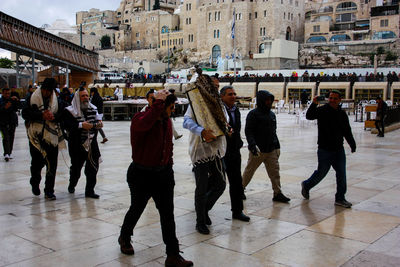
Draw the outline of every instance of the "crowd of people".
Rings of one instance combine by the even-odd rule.
[[[291,199],[283,194],[280,176],[280,145],[277,133],[277,118],[271,109],[275,98],[270,92],[261,90],[256,95],[257,107],[248,113],[244,127],[249,156],[244,172],[241,171],[241,150],[243,143],[240,133],[242,125],[240,111],[236,104],[236,93],[233,86],[225,86],[220,91],[218,78],[205,75],[198,69],[189,83],[199,91],[198,98],[202,99],[204,112],[209,112],[201,124],[197,118],[202,114],[196,114],[190,105],[184,116],[183,127],[189,131],[189,155],[192,162],[195,181],[194,203],[196,215],[195,229],[201,234],[208,235],[210,231],[209,227],[212,223],[209,212],[223,193],[228,179],[231,204],[232,219],[247,222],[252,219],[244,213],[245,188],[250,183],[255,171],[263,163],[272,185],[273,202],[289,203]],[[31,185],[33,195],[40,196],[41,169],[46,166],[44,194],[47,200],[55,200],[54,186],[57,169],[58,150],[67,146],[71,160],[69,184],[67,189],[69,193],[74,194],[84,164],[86,178],[85,197],[97,199],[101,197],[95,192],[96,179],[101,155],[97,140],[97,135],[103,127],[101,98],[95,88],[89,92],[83,85],[75,93],[65,90],[57,97],[57,85],[54,79],[46,78],[40,88],[29,92],[22,111],[22,116],[25,122],[31,157]],[[153,199],[159,212],[163,240],[166,245],[166,266],[192,266],[194,262],[184,259],[180,254],[175,224],[173,203],[175,182],[173,167],[173,147],[174,127],[171,119],[177,98],[174,94],[166,90],[156,91],[149,91],[146,96],[150,104],[132,117],[130,129],[130,140],[132,151],[132,161],[127,172],[127,181],[131,194],[131,205],[124,218],[118,240],[121,252],[128,255],[135,254],[131,241],[134,229],[150,198]],[[314,98],[306,114],[307,120],[318,120],[318,166],[310,178],[302,182],[299,188],[303,197],[309,200],[311,189],[325,177],[331,166],[336,172],[337,191],[334,204],[348,209],[353,205],[345,198],[346,190],[346,158],[343,144],[345,139],[354,154],[356,147],[347,115],[340,107],[341,95],[339,91],[331,91],[326,104],[320,105],[318,96]],[[18,102],[16,96],[11,96],[10,89],[3,89],[0,105],[0,129],[3,135],[3,143],[6,162],[12,157],[12,142],[17,122]],[[379,113],[382,119],[385,114]],[[383,137],[383,128],[380,132]]]

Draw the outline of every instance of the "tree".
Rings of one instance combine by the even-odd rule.
[[[159,0],[155,0],[155,4],[153,6],[153,10],[157,10],[160,9],[160,1]]]
[[[107,35],[103,35],[100,40],[101,44],[101,48],[103,49],[112,47],[111,46],[111,40],[110,36]]]
[[[5,68],[10,69],[14,67],[14,62],[11,60],[7,58],[0,58],[0,68]]]

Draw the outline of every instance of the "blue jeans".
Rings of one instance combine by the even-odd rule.
[[[337,191],[335,196],[335,200],[338,201],[344,200],[347,189],[346,180],[346,159],[345,155],[344,148],[334,151],[330,151],[319,148],[317,152],[318,158],[318,167],[311,176],[308,180],[304,181],[304,185],[305,189],[310,190],[315,186],[325,177],[329,170],[331,165],[336,172]]]

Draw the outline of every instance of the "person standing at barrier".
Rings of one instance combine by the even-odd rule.
[[[36,89],[26,103],[22,111],[22,116],[25,120],[29,142],[30,153],[32,158],[30,171],[31,175],[30,183],[32,187],[32,193],[37,196],[40,195],[41,170],[46,165],[47,169],[46,174],[45,189],[44,187],[45,198],[49,200],[55,200],[54,188],[58,157],[58,149],[65,147],[61,125],[61,117],[64,107],[61,101],[56,97],[55,90],[57,84],[55,79],[51,78],[46,78],[42,84],[40,89]]]
[[[0,99],[0,131],[2,136],[3,150],[3,155],[6,162],[13,158],[12,153],[16,128],[18,123],[18,119],[17,114],[19,103],[19,99],[15,96],[11,96],[11,92],[9,88],[2,88],[2,96]]]
[[[101,118],[102,120],[103,114],[103,100],[99,93],[97,88],[94,87],[90,89],[90,94],[91,96],[90,103],[97,107],[97,111],[99,115]],[[103,128],[98,129],[98,130],[103,139],[101,142],[103,144],[107,142],[108,140],[108,139],[105,134]]]
[[[378,137],[384,137],[384,122],[387,112],[387,105],[385,101],[380,97],[378,97],[376,98],[377,106],[377,111],[375,123],[376,128],[378,131]]]
[[[174,206],[173,202],[175,181],[174,182],[173,161],[172,124],[170,117],[173,110],[176,99],[175,95],[170,95],[165,89],[156,93],[152,105],[143,112],[136,113],[132,119],[131,124],[131,134],[132,162],[129,167],[127,174],[127,180],[131,194],[131,205],[125,216],[118,241],[120,245],[121,252],[128,255],[134,255],[134,249],[131,243],[131,238],[134,229],[150,198],[153,198],[160,215],[160,220],[163,240],[166,245],[166,251],[167,257],[165,263],[166,266],[193,266],[193,262],[185,260],[179,253],[179,244],[176,234],[176,229],[174,217]]]
[[[241,159],[240,148],[244,145],[240,135],[241,125],[241,117],[239,109],[235,104],[236,100],[236,92],[232,86],[224,86],[220,91],[220,95],[225,108],[229,117],[228,123],[231,131],[226,135],[227,145],[226,153],[223,159],[226,167],[226,172],[229,182],[229,190],[231,202],[232,218],[247,222],[251,218],[243,213],[243,191],[241,169]]]
[[[68,148],[71,160],[70,175],[68,190],[71,194],[75,192],[75,188],[81,175],[81,169],[85,163],[85,174],[86,178],[85,197],[98,199],[99,195],[95,193],[94,189],[97,181],[97,174],[99,166],[100,152],[97,141],[97,131],[102,128],[103,124],[95,106],[89,102],[89,95],[86,89],[81,87],[75,94],[71,105],[66,108],[64,112],[64,123],[68,138]]]
[[[258,167],[263,163],[264,163],[266,170],[271,182],[274,195],[272,200],[278,202],[287,203],[291,200],[283,194],[281,190],[279,167],[280,145],[276,132],[276,115],[271,110],[274,97],[270,92],[262,90],[262,91],[257,92],[257,107],[249,112],[246,119],[245,133],[248,144],[249,154],[248,162],[243,174],[243,187],[246,188]]]
[[[314,97],[313,102],[310,106],[306,114],[307,120],[313,120],[317,119],[318,123],[318,166],[309,179],[301,183],[302,189],[301,193],[305,199],[309,199],[309,191],[321,181],[326,175],[332,165],[336,173],[336,177],[337,189],[335,197],[335,205],[349,208],[353,205],[345,199],[345,195],[347,190],[346,177],[346,158],[343,143],[345,138],[351,148],[353,154],[356,150],[356,143],[353,137],[347,114],[340,108],[341,96],[339,91],[334,90],[330,92],[328,103],[318,108],[318,96]]]

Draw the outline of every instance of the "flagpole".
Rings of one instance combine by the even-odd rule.
[[[233,57],[234,67],[234,80],[236,83],[236,59],[235,42],[235,16],[236,14],[235,9],[234,7],[233,16],[233,24],[232,29],[233,45],[233,51],[234,59]]]

